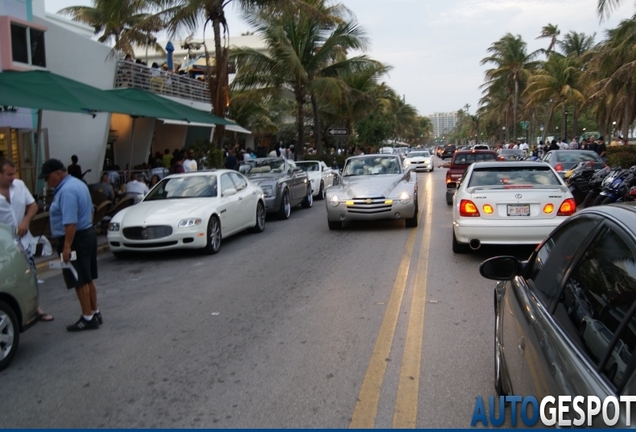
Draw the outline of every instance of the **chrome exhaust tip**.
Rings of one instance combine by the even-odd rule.
[[[470,239],[469,242],[469,246],[472,250],[476,250],[480,249],[481,245],[481,244],[480,240],[476,239]]]

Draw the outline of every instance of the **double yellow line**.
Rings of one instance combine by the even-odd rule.
[[[420,248],[419,258],[416,264],[416,274],[409,314],[407,333],[399,379],[392,426],[396,428],[412,428],[416,427],[424,320],[429,248],[431,232],[432,200],[432,176],[428,175],[426,179],[424,191],[426,196],[425,217],[420,217],[420,224],[424,222],[424,232]],[[418,230],[412,230],[409,236],[378,336],[350,423],[350,428],[374,428],[383,382],[400,311],[411,267],[412,255]]]

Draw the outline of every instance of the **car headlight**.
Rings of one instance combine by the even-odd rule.
[[[183,227],[191,227],[196,226],[201,224],[202,220],[198,218],[189,218],[185,219],[179,220],[178,227],[182,228]]]
[[[332,196],[329,201],[330,205],[334,207],[337,207],[339,204],[339,200],[337,196]]]
[[[261,186],[262,189],[265,196],[265,197],[269,197],[273,196],[273,190],[272,186]]]
[[[399,201],[403,204],[408,204],[410,201],[410,197],[408,193],[406,192],[402,192],[399,197]]]
[[[119,223],[115,223],[111,222],[108,226],[108,231],[114,232],[116,231],[120,231],[120,225]]]
[[[404,165],[410,165],[411,163],[411,161],[410,160],[406,160],[404,163]]]

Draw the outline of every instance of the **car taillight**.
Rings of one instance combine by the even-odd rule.
[[[476,205],[471,201],[469,200],[462,199],[460,203],[460,209],[459,207],[460,215],[460,216],[465,217],[479,217],[480,215]]]
[[[574,199],[570,198],[568,198],[562,203],[557,214],[559,216],[569,216],[575,213],[576,209],[576,205]]]
[[[452,180],[451,181],[451,176],[449,171],[447,171],[446,176],[446,182],[447,184],[451,182]]]
[[[560,163],[559,163],[555,166],[555,170],[558,171],[563,171],[564,169],[562,164]]]

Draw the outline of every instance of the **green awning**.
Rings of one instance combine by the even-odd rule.
[[[91,113],[98,112],[106,112],[126,114],[139,117],[164,118],[177,120],[190,121],[187,115],[171,108],[165,104],[151,103],[130,98],[122,98],[116,94],[109,91],[105,91],[47,71],[33,71],[19,72],[10,71],[0,73],[0,105],[14,106],[44,110]]]
[[[107,90],[106,93],[115,95],[121,99],[150,106],[161,106],[174,112],[180,119],[188,122],[218,125],[231,125],[236,126],[236,123],[226,120],[212,114],[180,103],[144,90],[132,88],[117,89]],[[156,118],[174,119],[178,119],[173,117],[158,117]]]

